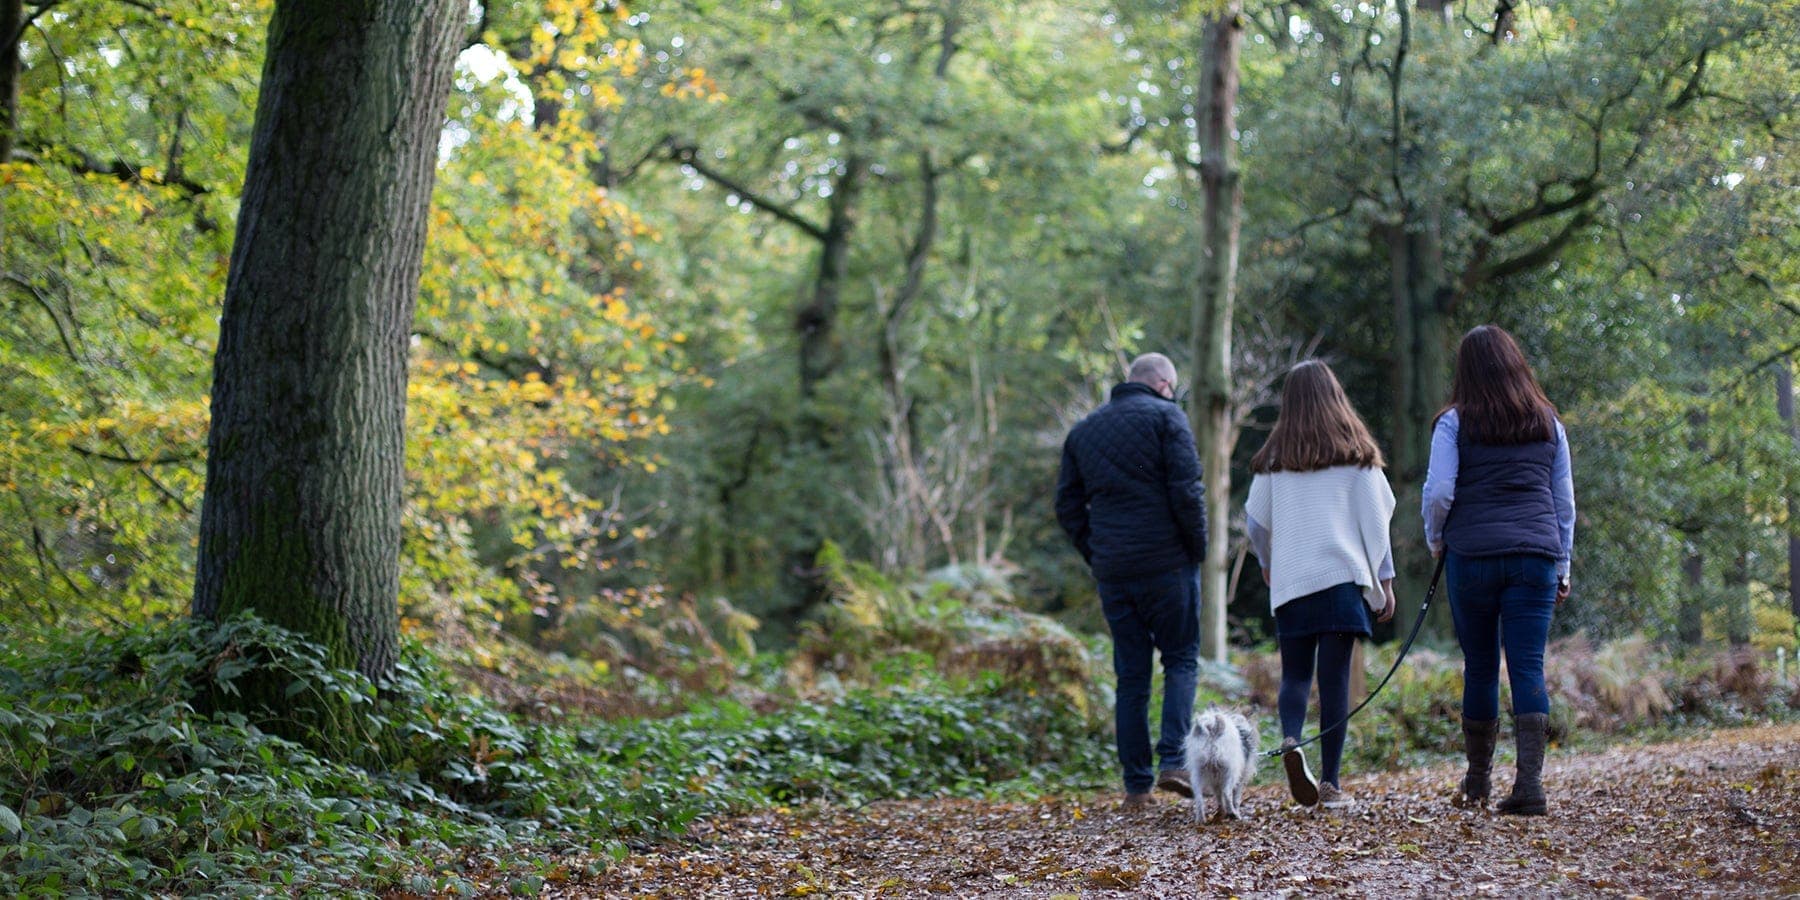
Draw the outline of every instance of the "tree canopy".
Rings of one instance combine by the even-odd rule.
[[[401,603],[406,626],[444,635],[504,631],[592,653],[681,596],[719,597],[762,620],[771,641],[792,633],[824,595],[816,557],[828,541],[891,570],[984,565],[1018,578],[1030,605],[1094,624],[1091,588],[1048,514],[1055,445],[1137,350],[1164,349],[1187,372],[1199,254],[1202,5],[1150,0],[1061,3],[588,3],[518,0],[471,7],[450,94],[411,342]],[[1237,467],[1254,451],[1281,365],[1311,351],[1330,357],[1392,454],[1402,495],[1422,477],[1421,426],[1444,400],[1451,343],[1464,327],[1492,320],[1522,336],[1576,445],[1580,603],[1559,628],[1675,635],[1696,618],[1739,637],[1758,611],[1782,606],[1797,465],[1775,398],[1800,334],[1793,252],[1794,3],[1583,0],[1558,5],[1246,3],[1236,139],[1244,207],[1235,337]],[[213,351],[271,4],[23,4],[0,206],[7,313],[0,335],[0,464],[9,512],[0,528],[0,599],[8,622],[127,621],[180,609],[192,575]],[[1263,633],[1253,579],[1232,579],[1235,640]],[[1417,558],[1417,521],[1404,503],[1394,532]]]

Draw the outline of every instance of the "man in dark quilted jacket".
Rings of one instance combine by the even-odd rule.
[[[1199,564],[1205,552],[1206,520],[1200,466],[1188,421],[1175,400],[1176,372],[1166,356],[1150,352],[1131,362],[1127,381],[1112,388],[1109,401],[1073,427],[1064,444],[1056,502],[1057,520],[1091,568],[1113,639],[1117,683],[1116,733],[1128,807],[1147,805],[1152,785],[1189,797],[1192,793],[1183,764],[1183,745],[1195,697],[1199,635]],[[1160,654],[1165,674],[1160,736],[1156,746],[1157,774],[1153,774],[1148,718],[1154,652]]]

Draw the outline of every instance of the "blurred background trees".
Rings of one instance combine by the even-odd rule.
[[[1142,350],[1169,352],[1189,385],[1197,381],[1192,314],[1201,277],[1203,25],[1221,6],[1184,0],[768,2],[515,0],[472,4],[449,103],[412,344],[401,600],[402,627],[471,648],[503,636],[606,661],[634,660],[685,628],[785,646],[834,591],[819,558],[828,543],[890,575],[941,568],[1008,581],[1013,603],[1099,629],[1090,580],[1055,528],[1048,501],[1061,437]],[[1579,502],[1575,599],[1556,626],[1603,639],[1640,631],[1674,645],[1788,634],[1800,458],[1782,411],[1800,341],[1793,160],[1800,62],[1796,3],[1590,0],[1550,4],[1245,2],[1235,136],[1243,214],[1233,331],[1234,500],[1212,518],[1227,540],[1232,642],[1260,639],[1267,608],[1238,533],[1243,476],[1285,365],[1309,352],[1330,358],[1392,457],[1404,597],[1424,590],[1416,501],[1427,424],[1446,396],[1453,342],[1467,326],[1493,321],[1520,335],[1571,431]],[[0,84],[17,83],[0,128],[0,503],[0,629],[10,634],[179,613],[193,576],[211,361],[270,5],[171,0],[152,4],[24,2],[0,56]]]

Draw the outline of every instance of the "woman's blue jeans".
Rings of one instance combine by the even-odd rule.
[[[1154,785],[1148,718],[1154,652],[1160,653],[1165,674],[1160,733],[1155,749],[1162,770],[1183,766],[1183,745],[1190,720],[1196,691],[1199,638],[1199,567],[1189,565],[1180,569],[1136,579],[1098,583],[1098,591],[1113,640],[1113,659],[1117,685],[1115,720],[1118,757],[1127,793],[1146,793]]]
[[[1463,715],[1472,720],[1496,720],[1499,714],[1499,665],[1504,651],[1511,689],[1514,715],[1549,712],[1549,704],[1544,675],[1544,655],[1555,605],[1556,561],[1540,555],[1520,554],[1473,558],[1450,552],[1445,569],[1455,630],[1465,658],[1464,671]]]

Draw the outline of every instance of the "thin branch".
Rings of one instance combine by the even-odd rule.
[[[1528,206],[1510,214],[1490,219],[1486,229],[1489,235],[1499,237],[1530,223],[1581,207],[1597,196],[1604,186],[1590,175],[1568,181],[1556,181],[1537,184],[1534,201]],[[1551,189],[1560,186],[1571,188],[1570,195],[1560,200],[1551,201],[1546,198]]]
[[[171,13],[145,0],[109,0],[114,3],[131,7],[143,12],[162,25],[176,25],[177,21]],[[67,0],[45,0],[33,7],[31,12],[21,23],[17,32],[11,36],[11,42],[16,43],[22,39],[26,30],[35,26],[35,20],[52,9],[63,4]],[[213,40],[222,43],[229,43],[226,39],[205,29],[189,27],[188,30],[204,35]]]
[[[1668,112],[1679,111],[1693,102],[1700,94],[1700,89],[1708,58],[1712,48],[1708,47],[1702,49],[1695,59],[1692,75],[1679,93],[1665,107]]]
[[[33,10],[20,21],[15,32],[8,39],[8,45],[15,46],[23,39],[25,32],[34,26],[37,19],[50,10],[61,4],[64,0],[48,0],[33,8]]]
[[[1720,387],[1716,392],[1721,393],[1730,392],[1746,382],[1768,367],[1800,351],[1800,340],[1770,354],[1743,372],[1736,378]]]
[[[1346,217],[1355,210],[1355,197],[1340,207],[1312,216],[1302,221],[1286,232],[1285,237],[1292,238],[1302,238],[1308,230],[1319,225]]]
[[[1398,207],[1402,209],[1408,208],[1409,203],[1402,175],[1405,139],[1404,130],[1405,126],[1404,109],[1401,100],[1401,85],[1404,64],[1410,48],[1411,28],[1410,3],[1403,0],[1398,5],[1400,37],[1390,66],[1386,68],[1389,85],[1390,119],[1390,176]]]
[[[1630,266],[1639,268],[1653,280],[1660,280],[1663,276],[1659,269],[1649,260],[1644,258],[1631,248],[1624,229],[1619,227],[1615,224],[1611,230],[1620,249],[1621,254]]]
[[[168,454],[149,457],[139,457],[124,453],[117,453],[89,448],[72,442],[67,447],[85,457],[131,466],[145,466],[166,465],[192,462],[200,458],[197,453]]]
[[[1149,128],[1149,122],[1148,117],[1141,117],[1128,128],[1126,134],[1118,140],[1113,142],[1104,142],[1099,146],[1100,154],[1105,155],[1120,155],[1130,152]]]
[[[696,147],[670,141],[668,145],[669,158],[689,167],[706,179],[731,192],[752,205],[801,230],[820,242],[828,240],[827,230],[793,211],[790,207],[771,200],[750,189],[732,177],[712,168],[701,160],[701,155]]]
[[[550,380],[550,370],[535,357],[522,354],[494,354],[476,347],[464,351],[454,342],[428,328],[414,324],[413,333],[450,351],[464,354],[471,360],[515,380],[524,378],[528,373],[535,372]]]
[[[825,110],[800,103],[808,96],[791,88],[776,87],[776,97],[785,105],[792,107],[805,120],[816,127],[823,127],[848,135],[855,131],[851,123]],[[880,132],[880,121],[872,119],[873,132]],[[758,70],[764,67],[756,66]]]
[[[60,340],[67,355],[77,363],[85,362],[72,343],[72,339],[65,328],[61,316],[56,312],[43,292],[37,285],[20,275],[12,272],[0,273],[0,277],[23,289],[47,314],[55,326]]]
[[[157,186],[179,188],[191,198],[211,192],[208,187],[185,176],[178,171],[168,171],[152,177],[145,177],[144,166],[117,159],[107,162],[79,148],[45,146],[38,146],[36,153],[19,150],[13,150],[12,159],[43,167],[45,162],[39,154],[52,157],[65,156],[64,164],[71,170],[79,174],[109,175],[126,184],[148,184]]]
[[[184,514],[191,515],[194,511],[190,505],[179,495],[158,479],[150,469],[146,467],[135,471],[149,483],[171,503]]]
[[[1592,210],[1582,209],[1569,219],[1562,229],[1536,247],[1495,263],[1473,266],[1465,272],[1462,281],[1465,289],[1481,283],[1503,279],[1512,275],[1531,270],[1550,262],[1584,228],[1593,220]]]

